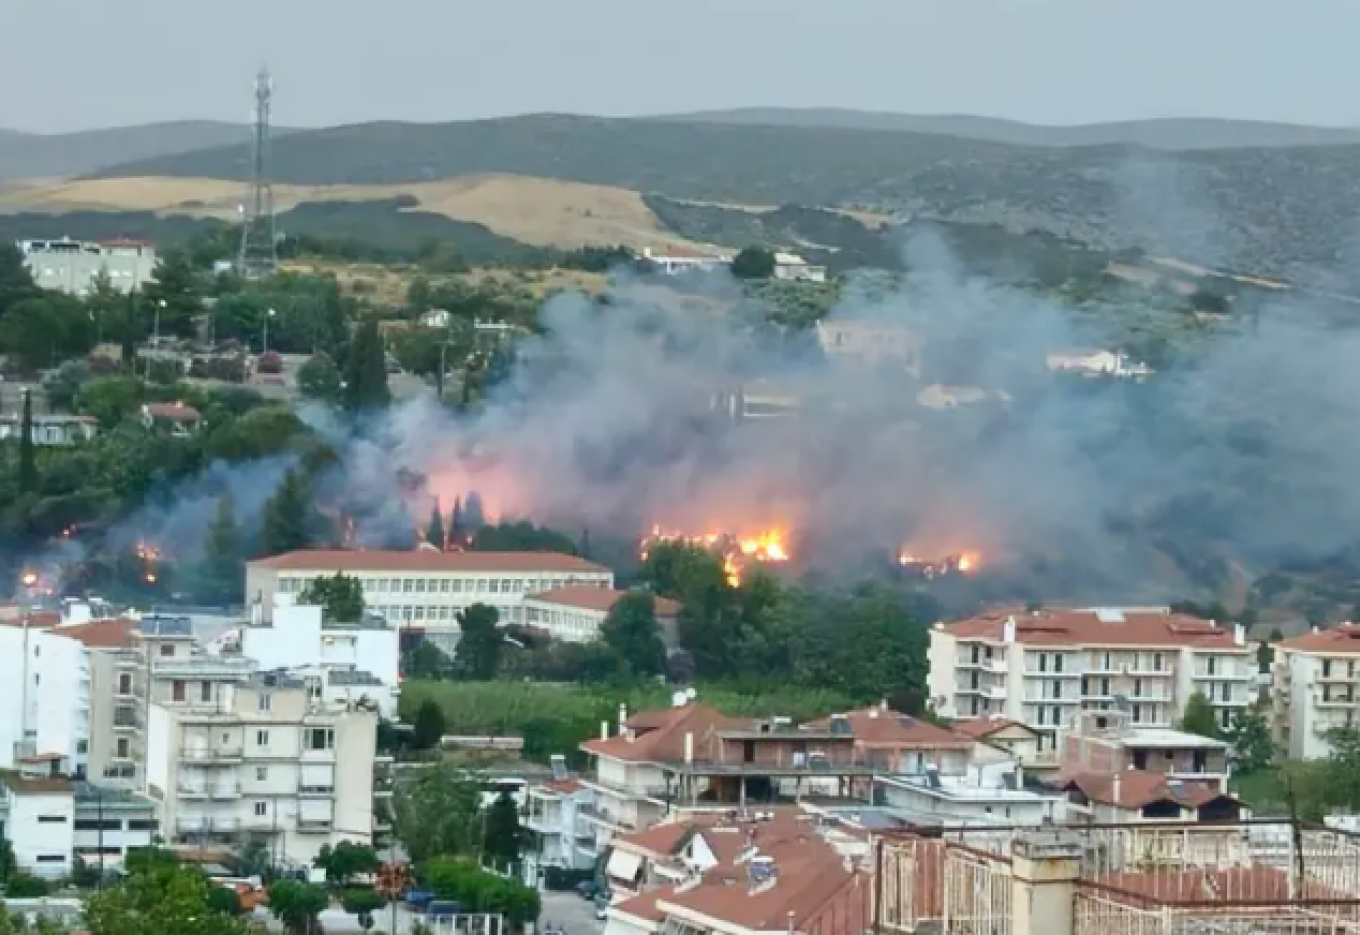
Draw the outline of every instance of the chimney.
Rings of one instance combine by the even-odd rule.
[[[609,725],[607,720],[602,720],[600,723],[600,740],[609,740]]]
[[[1011,644],[1015,642],[1016,636],[1016,624],[1014,616],[1009,616],[1003,624],[1003,642],[1007,644]]]
[[[684,762],[687,764],[693,764],[694,744],[694,735],[692,731],[686,731],[684,738]]]
[[[627,718],[627,709],[626,704],[620,702],[618,710],[618,730],[619,734],[625,734]]]
[[[1234,625],[1234,643],[1238,646],[1244,646],[1246,641],[1246,629],[1243,624],[1238,623]]]

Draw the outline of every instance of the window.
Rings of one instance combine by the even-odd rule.
[[[127,737],[119,737],[116,742],[116,756],[121,759],[129,758],[130,754],[130,743]]]
[[[118,831],[122,829],[122,822],[117,819],[105,819],[101,821],[94,819],[76,819],[73,823],[73,830],[78,831]]]
[[[312,728],[307,731],[306,744],[306,750],[328,750],[334,748],[334,730],[326,728]]]
[[[269,732],[266,730],[257,730],[256,739],[256,747],[267,747],[269,744]]]
[[[450,579],[443,579],[439,582],[440,586],[440,593],[449,593],[450,589]]]
[[[127,831],[153,831],[157,830],[157,822],[153,819],[129,819],[127,823]]]
[[[1063,667],[1064,657],[1059,654],[1054,654],[1054,672],[1059,673],[1063,672]]]
[[[1332,661],[1329,659],[1324,659],[1322,663],[1322,678],[1329,678],[1331,675],[1331,669]]]
[[[68,820],[66,816],[60,815],[39,815],[37,819],[38,823],[43,824],[65,824]]]
[[[177,701],[184,701],[186,697],[186,689],[185,682],[180,680],[176,680],[172,682],[172,700]]]
[[[1212,676],[1216,674],[1216,668],[1217,658],[1210,656],[1207,660],[1207,671],[1208,675]]]
[[[427,580],[422,578],[422,579],[415,579],[415,593],[425,593]]]
[[[257,767],[256,772],[256,780],[259,782],[267,781],[268,775],[268,771],[267,767]]]
[[[206,703],[212,701],[212,683],[206,681],[201,683],[200,684],[200,695],[201,701]]]
[[[414,581],[411,579],[402,579],[402,589],[403,593],[412,593],[414,589]]]
[[[272,706],[272,696],[265,693],[263,693],[258,696],[258,710],[264,712],[270,711]]]
[[[163,657],[172,657],[174,654],[174,648],[173,644],[167,643],[162,643],[159,647],[159,655]]]
[[[41,863],[66,863],[66,856],[59,854],[54,855],[50,854],[45,855],[37,855],[36,862]]]
[[[84,755],[88,754],[88,740],[82,739],[77,741],[76,749],[77,755]]]
[[[132,678],[130,674],[126,673],[119,674],[118,687],[118,693],[124,695],[132,694]]]
[[[1153,657],[1153,667],[1154,671],[1161,672],[1164,668],[1164,657],[1162,653],[1156,653]]]
[[[256,801],[254,804],[254,815],[257,817],[263,817],[267,815],[267,803],[263,801]]]

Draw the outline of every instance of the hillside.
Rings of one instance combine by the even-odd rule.
[[[1202,262],[1282,274],[1336,266],[1360,209],[1360,146],[1234,149],[1164,155],[1124,146],[1030,147],[903,131],[751,126],[653,120],[622,120],[549,115],[430,125],[380,123],[298,132],[276,142],[273,174],[280,183],[296,185],[397,185],[484,174],[523,175],[629,189],[685,200],[771,205],[793,203],[857,208],[899,215],[1039,229],[1109,248],[1141,246]],[[102,177],[172,176],[242,179],[248,146],[242,145],[136,162],[101,172]]]
[[[411,209],[477,225],[526,245],[550,247],[613,246],[622,244],[637,250],[697,246],[667,230],[636,191],[555,180],[495,175],[465,177],[436,182],[401,185],[345,186],[275,186],[275,208],[282,213],[304,204],[387,201],[402,198],[414,201]],[[130,178],[77,180],[0,188],[0,214],[96,212],[138,212],[233,221],[244,192],[243,184],[214,178]]]
[[[831,108],[766,108],[758,107],[668,115],[663,119],[705,123],[909,132],[946,135],[1015,145],[1049,147],[1102,146],[1135,146],[1172,151],[1360,144],[1360,128],[1333,128],[1211,118],[1171,118],[1066,126],[1037,125],[1004,119],[963,115],[916,115]]]
[[[250,139],[250,128],[245,125],[207,121],[182,121],[56,134],[33,134],[0,129],[0,179],[53,178],[91,173],[105,167],[136,160],[176,155],[196,150],[229,145]],[[289,133],[287,129],[275,129],[276,135]]]

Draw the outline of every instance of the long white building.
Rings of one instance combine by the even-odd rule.
[[[1173,727],[1193,694],[1204,694],[1224,728],[1253,701],[1255,657],[1241,626],[1226,626],[1153,607],[996,611],[953,623],[937,623],[930,633],[929,688],[932,703],[940,716],[956,719],[999,717],[1022,723],[1040,733],[1040,752],[1054,762],[1062,735],[1072,729],[1080,712],[1127,705],[1133,726]]]
[[[1339,727],[1360,727],[1360,624],[1348,623],[1329,629],[1313,631],[1275,644],[1271,694],[1276,741],[1290,758],[1322,758],[1332,753],[1331,732]]]
[[[315,579],[343,573],[361,582],[367,607],[401,629],[421,630],[449,649],[458,637],[457,613],[476,603],[496,607],[503,623],[525,623],[524,598],[559,588],[582,586],[613,588],[614,576],[609,568],[569,554],[539,552],[474,552],[343,550],[303,550],[249,562],[246,571],[246,599],[260,607],[263,620],[268,622],[279,605],[287,606]]]

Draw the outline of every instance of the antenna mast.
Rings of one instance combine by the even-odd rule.
[[[278,271],[277,246],[275,232],[272,188],[268,178],[271,106],[273,85],[271,76],[266,68],[262,68],[256,78],[251,177],[251,187],[248,199],[242,206],[242,229],[237,271],[247,279],[256,279],[274,274]]]

